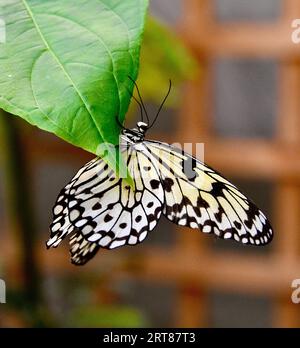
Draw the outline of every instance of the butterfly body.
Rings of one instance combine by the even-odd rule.
[[[47,243],[48,247],[57,246],[67,235],[71,235],[70,241],[72,262],[76,264],[84,264],[101,248],[112,249],[126,245],[134,245],[142,242],[157,224],[162,215],[178,225],[199,229],[204,233],[211,234],[224,239],[231,239],[244,244],[264,245],[272,241],[273,231],[265,215],[244,195],[236,187],[214,170],[192,156],[168,144],[144,139],[148,128],[147,123],[138,122],[136,128],[122,130],[120,147],[122,155],[127,164],[128,170],[134,182],[134,188],[130,187],[124,178],[117,177],[114,171],[100,158],[96,158],[84,166],[61,192],[53,210],[54,217],[51,226],[51,237]]]

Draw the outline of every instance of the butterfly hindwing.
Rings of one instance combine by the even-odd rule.
[[[86,263],[96,254],[100,247],[97,243],[93,243],[86,240],[83,236],[80,230],[77,230],[76,233],[71,236],[69,242],[70,246],[71,262],[76,265],[83,265]]]
[[[161,214],[164,200],[163,191],[158,175],[150,161],[137,151],[131,148],[123,153],[135,185],[134,191],[129,185],[125,179],[118,178],[102,159],[93,160],[93,164],[83,167],[61,193],[54,208],[55,213],[64,202],[62,218],[67,222],[58,226],[63,230],[59,235],[54,229],[56,218],[51,226],[52,231],[48,246],[57,246],[64,237],[75,230],[77,232],[70,238],[72,262],[76,264],[84,264],[95,254],[100,247],[110,249],[122,246],[126,244],[132,245],[142,242],[150,231],[155,227]],[[142,174],[147,171],[148,176]]]
[[[81,175],[83,173],[90,168],[95,166],[97,159],[93,159],[81,168],[68,184],[62,189],[56,201],[55,205],[53,209],[53,221],[50,226],[51,233],[50,238],[46,243],[47,247],[57,247],[64,238],[72,232],[73,232],[75,228],[70,221],[68,204],[69,200],[69,194],[72,187],[77,180]]]

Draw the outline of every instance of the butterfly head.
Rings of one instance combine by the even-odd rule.
[[[139,121],[141,122],[137,122],[136,128],[130,129],[128,129],[124,128],[122,132],[123,138],[124,140],[135,143],[143,141],[147,130],[149,128],[147,123],[143,122]]]
[[[148,129],[149,128],[147,123],[140,121],[141,122],[137,122],[137,129],[141,134],[145,135],[145,134]]]

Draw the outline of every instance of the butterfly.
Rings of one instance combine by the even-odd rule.
[[[175,147],[165,143],[145,139],[145,134],[150,127],[149,122],[139,121],[134,129],[123,128],[121,133],[120,152],[127,164],[128,171],[134,182],[134,187],[130,186],[126,180],[117,176],[115,171],[101,158],[95,158],[80,169],[70,182],[61,191],[53,209],[53,221],[50,226],[51,234],[46,247],[57,247],[65,237],[70,235],[70,246],[71,262],[77,265],[83,265],[93,257],[100,248],[112,249],[128,245],[135,245],[142,242],[155,227],[162,215],[175,224],[201,230],[204,234],[212,234],[223,239],[230,239],[240,243],[261,246],[269,243],[273,237],[273,230],[267,218],[262,211],[235,186],[220,174],[196,158]]]

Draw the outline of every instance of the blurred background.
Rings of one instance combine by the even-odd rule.
[[[60,190],[83,164],[93,156],[2,112],[0,116],[0,278],[6,280],[7,304],[0,304],[0,327],[279,327],[300,327],[300,305],[291,303],[292,281],[300,276],[300,46],[291,42],[291,20],[300,17],[300,0],[150,0],[151,17],[148,22],[142,51],[139,84],[150,111],[155,111],[165,93],[169,77],[173,81],[174,91],[149,138],[172,142],[205,142],[205,161],[231,179],[267,213],[275,230],[275,239],[269,247],[257,248],[219,240],[196,231],[176,226],[162,218],[157,227],[143,244],[111,251],[102,251],[84,267],[77,267],[70,264],[67,241],[57,249],[46,250],[45,243],[49,235],[48,227],[51,220],[51,209]],[[137,118],[134,103],[128,114],[127,125],[133,124]]]

